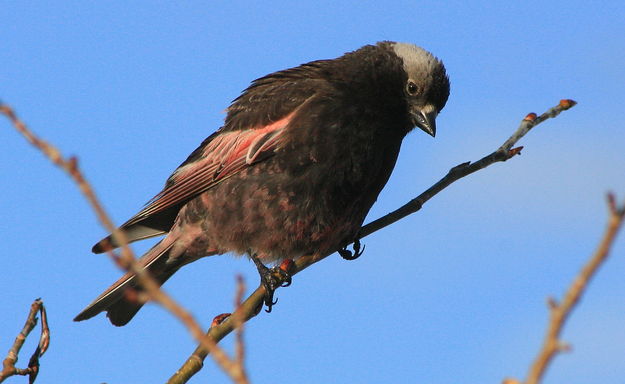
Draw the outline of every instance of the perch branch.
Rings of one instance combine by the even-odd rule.
[[[528,114],[521,122],[517,130],[494,152],[473,163],[469,162],[463,163],[453,168],[440,180],[427,190],[398,209],[362,227],[360,231],[360,239],[365,237],[407,216],[420,210],[423,204],[454,182],[479,170],[498,162],[506,161],[515,156],[520,154],[522,147],[513,148],[516,143],[534,127],[548,119],[556,117],[562,112],[575,106],[576,102],[565,98],[557,105],[539,116],[534,113]],[[247,321],[258,314],[259,309],[262,306],[265,290],[261,284],[241,305],[231,316],[218,324],[214,324],[209,330],[206,335],[217,342],[234,330],[235,325],[231,318],[235,317]],[[169,379],[168,384],[175,384],[185,383],[202,368],[202,363],[209,351],[199,345],[177,372]],[[325,255],[321,257],[304,256],[297,259],[291,275],[298,273],[329,255]],[[278,280],[280,275],[275,275]]]

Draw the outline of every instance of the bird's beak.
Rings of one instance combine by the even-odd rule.
[[[436,125],[435,120],[438,113],[434,110],[432,111],[418,111],[413,115],[416,126],[433,137],[435,137],[436,131]]]

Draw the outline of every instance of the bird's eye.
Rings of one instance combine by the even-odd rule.
[[[412,81],[408,81],[407,87],[406,88],[409,95],[414,96],[418,94],[419,92],[419,87]]]

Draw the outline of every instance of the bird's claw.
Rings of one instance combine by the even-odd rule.
[[[258,258],[255,253],[250,257],[256,265],[260,275],[261,283],[265,289],[264,305],[267,307],[265,311],[270,313],[273,307],[278,301],[277,297],[274,301],[274,294],[276,289],[280,287],[287,287],[291,285],[292,281],[292,277],[287,268],[283,267],[282,265],[270,268],[266,267]]]
[[[365,250],[365,246],[363,245],[361,249],[361,244],[358,238],[356,238],[353,243],[353,253],[351,250],[347,249],[347,246],[343,247],[343,248],[338,250],[338,252],[343,259],[348,260],[354,260],[361,256]]]
[[[264,310],[269,314],[274,306],[278,301],[277,297],[274,301],[274,294],[277,288],[290,286],[292,282],[292,278],[290,274],[282,268],[278,267],[269,268],[265,267],[267,273],[261,274],[261,282],[265,288],[266,294],[265,293],[264,303],[267,308]]]

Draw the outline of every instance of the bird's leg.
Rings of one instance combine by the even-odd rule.
[[[343,247],[344,248],[338,250],[338,252],[343,259],[348,260],[354,260],[361,256],[365,249],[365,245],[364,247],[363,245],[361,249],[361,244],[358,236],[354,239],[353,246],[353,252],[348,249],[347,250],[347,246]]]
[[[278,300],[273,298],[276,289],[280,287],[286,287],[290,285],[292,281],[291,275],[289,271],[291,268],[292,262],[290,259],[286,259],[281,265],[271,268],[266,267],[260,260],[255,253],[250,253],[250,257],[256,266],[260,276],[261,283],[264,287],[266,292],[265,294],[264,303],[267,307],[266,312],[271,312],[272,306],[276,304]]]

